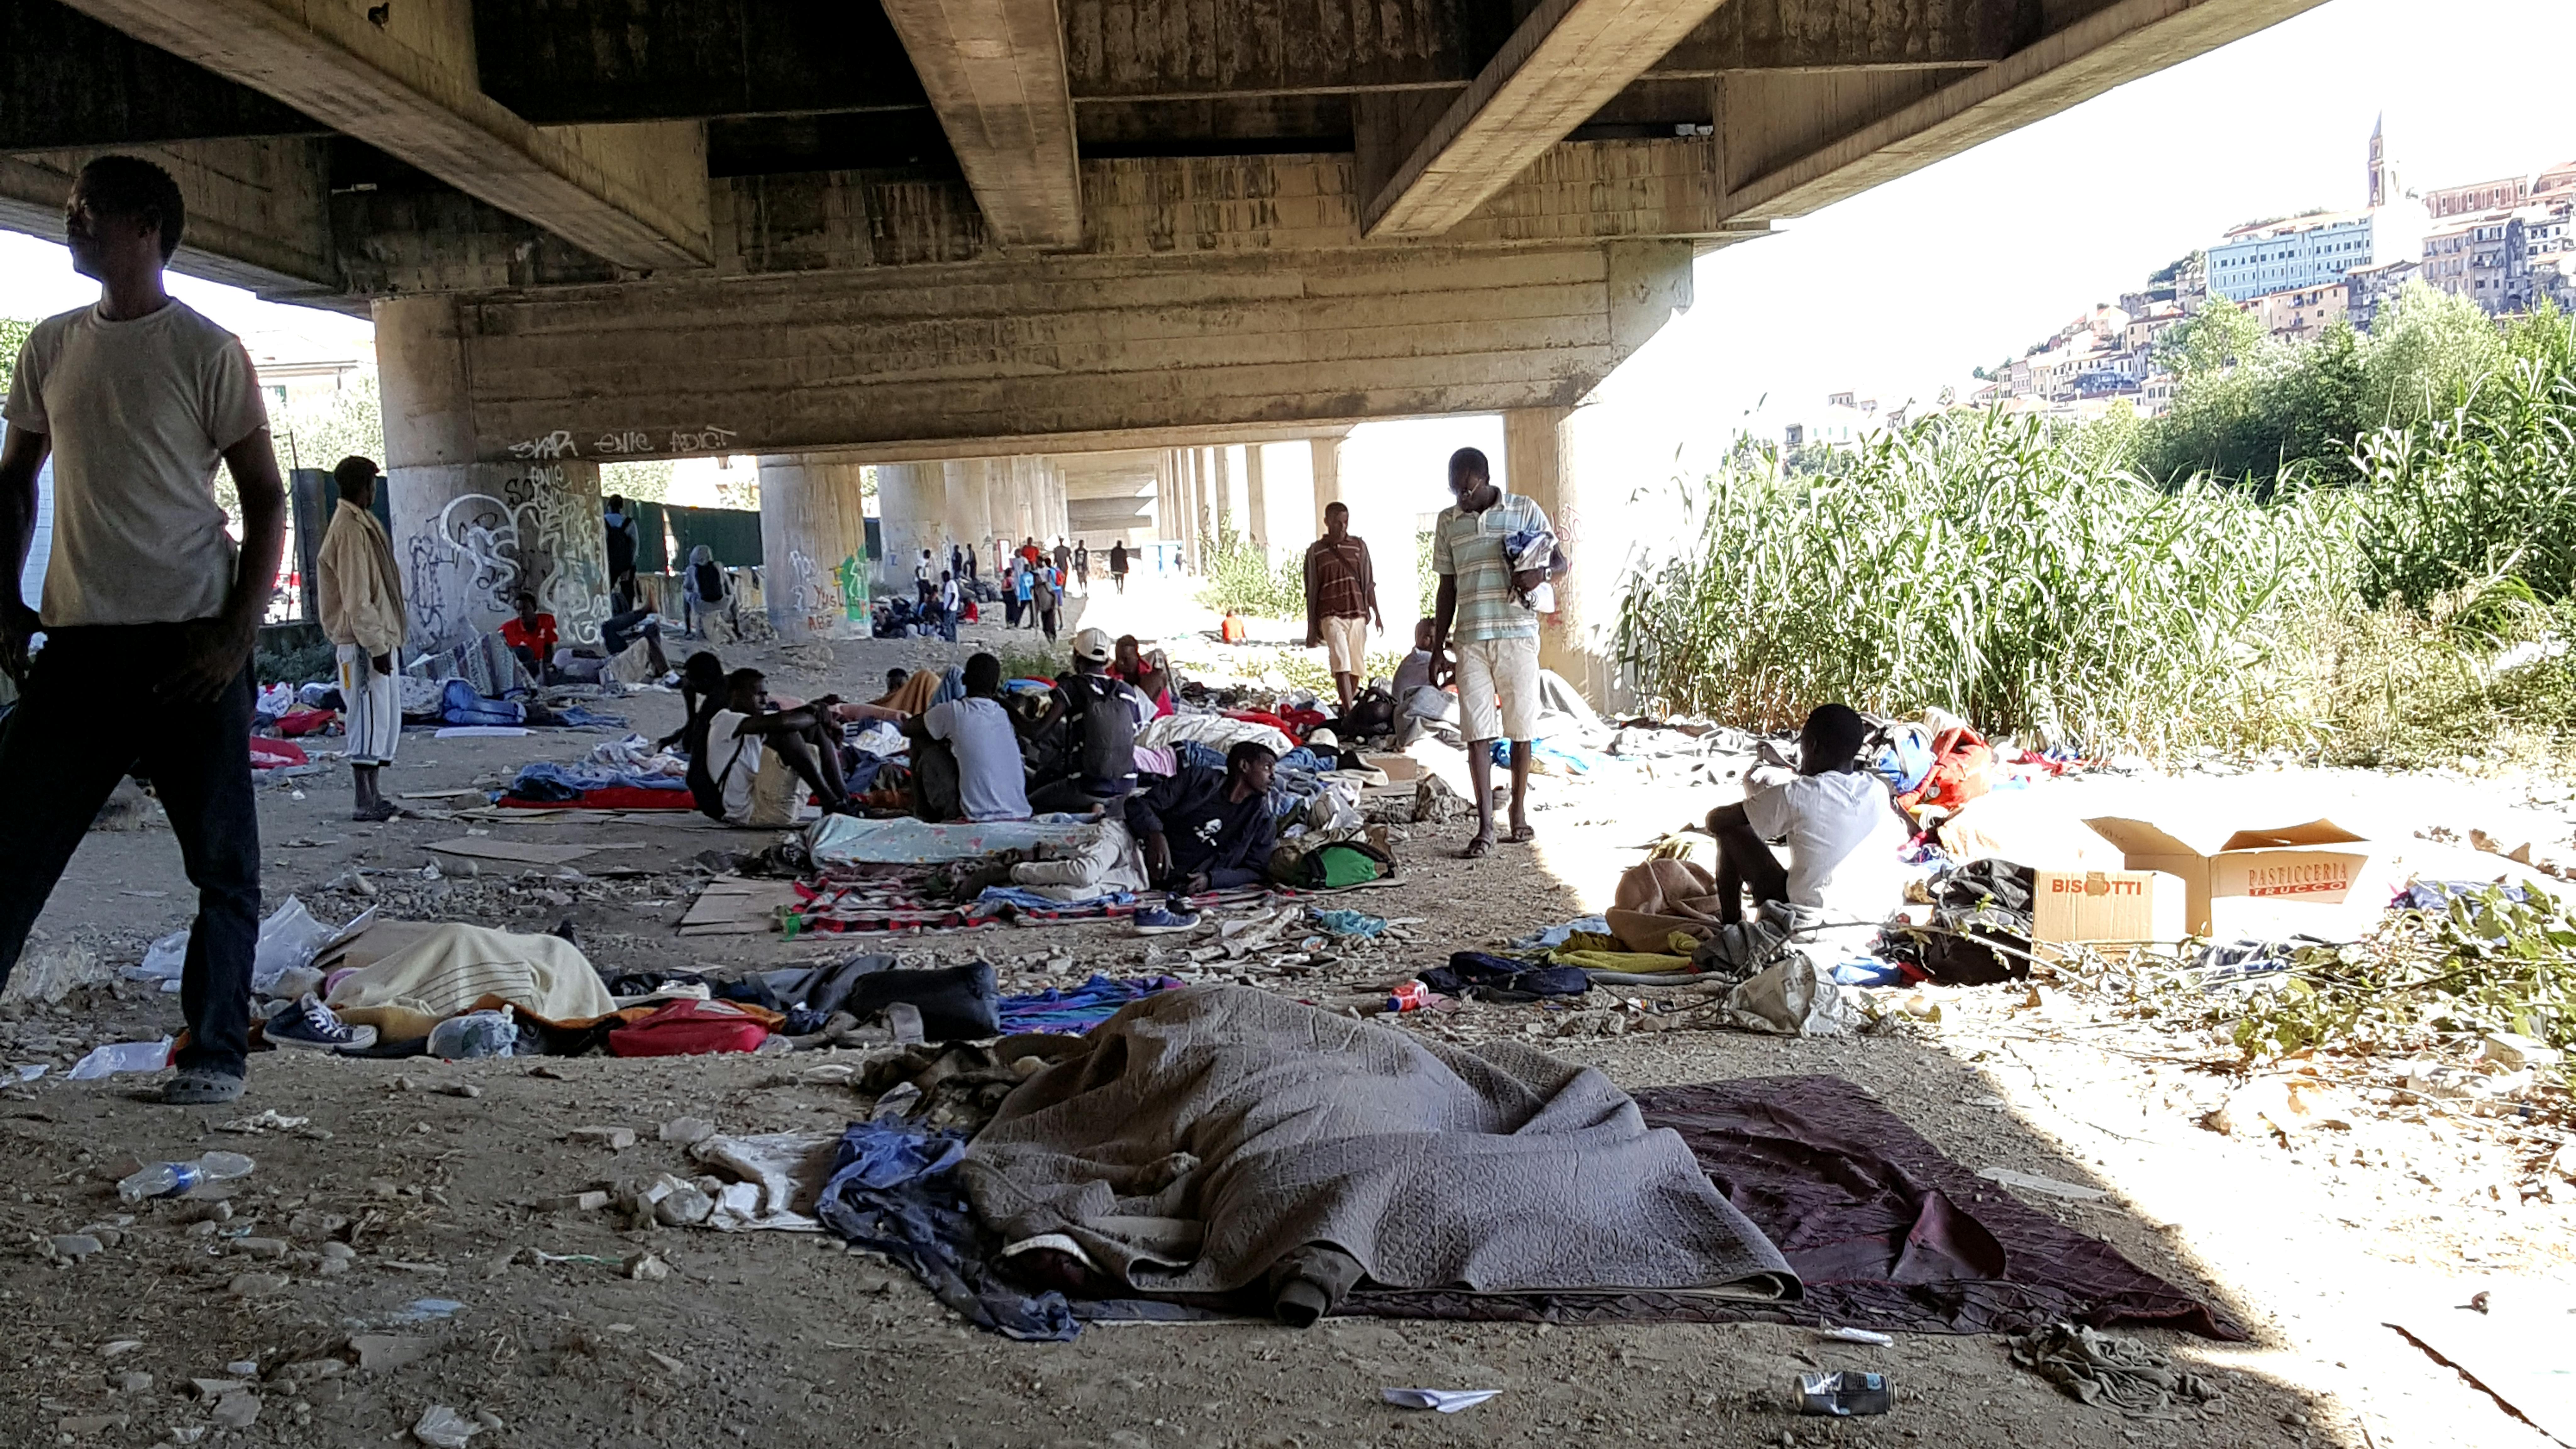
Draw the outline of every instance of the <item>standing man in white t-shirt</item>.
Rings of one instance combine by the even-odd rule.
[[[76,271],[102,282],[100,303],[39,322],[21,350],[5,412],[9,428],[0,459],[0,663],[22,688],[21,702],[0,727],[0,777],[13,793],[0,841],[0,982],[5,980],[50,892],[117,780],[130,771],[149,778],[176,834],[199,903],[182,972],[181,1003],[189,1031],[161,1100],[182,1106],[233,1101],[243,1093],[253,963],[260,911],[258,828],[247,753],[254,694],[249,658],[279,567],[286,505],[257,382],[240,341],[164,291],[162,271],[184,232],[184,200],[168,173],[138,158],[105,155],[84,166],[66,207],[66,235]],[[31,540],[38,471],[50,452],[55,478],[53,549],[38,607],[21,598],[18,580]],[[240,499],[242,540],[237,552],[212,486],[218,463],[229,469]],[[30,666],[30,637],[42,629],[48,642]]]

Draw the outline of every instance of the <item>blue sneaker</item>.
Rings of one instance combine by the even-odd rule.
[[[336,1051],[365,1049],[374,1045],[378,1034],[373,1026],[351,1027],[340,1020],[316,995],[307,993],[291,1006],[282,1008],[266,1022],[264,1038],[276,1046]]]
[[[1195,930],[1201,924],[1201,917],[1194,913],[1157,906],[1139,909],[1133,918],[1136,935],[1149,935],[1184,933]]]

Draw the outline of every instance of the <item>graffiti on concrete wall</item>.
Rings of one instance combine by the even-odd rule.
[[[869,611],[866,561],[854,553],[834,567],[843,611],[847,620],[854,624],[866,621]]]
[[[600,432],[589,446],[593,455],[610,457],[655,454],[721,453],[727,450],[739,432],[712,424],[672,429],[667,432],[667,445],[657,444],[657,434],[637,427]],[[570,429],[558,428],[540,436],[508,444],[509,455],[520,461],[540,462],[583,457],[582,447]]]
[[[612,607],[606,574],[601,502],[595,494],[567,486],[561,466],[534,464],[517,469],[502,481],[498,493],[466,493],[449,500],[438,512],[425,535],[410,539],[409,592],[415,638],[442,648],[472,633],[493,629],[514,612],[516,596],[524,590],[536,594],[539,609],[554,615],[562,638],[570,644],[595,644]]]

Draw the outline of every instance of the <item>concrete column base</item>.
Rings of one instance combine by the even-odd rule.
[[[388,501],[393,520],[392,543],[405,583],[411,646],[440,651],[497,627],[513,613],[518,592],[535,593],[540,610],[554,614],[564,643],[594,645],[613,608],[608,582],[598,467],[593,463],[566,461],[538,464],[397,466],[388,470]]]
[[[770,455],[759,458],[765,609],[777,637],[786,641],[867,636],[870,564],[866,556],[862,466],[802,455]]]
[[[945,568],[947,488],[944,464],[936,463],[884,464],[876,466],[882,558],[879,573],[881,592],[904,594],[914,590],[914,571],[923,550],[929,549],[938,568]]]
[[[1535,499],[1553,523],[1572,570],[1556,582],[1557,612],[1542,620],[1541,664],[1562,676],[1597,709],[1613,708],[1622,690],[1614,660],[1619,558],[1613,553],[1595,558],[1584,549],[1587,533],[1602,533],[1604,550],[1615,550],[1616,527],[1587,528],[1587,515],[1596,503],[1603,510],[1616,510],[1615,501],[1591,498],[1584,487],[1573,439],[1574,408],[1552,407],[1505,411],[1505,473],[1510,490]],[[1607,526],[1616,521],[1606,516],[1598,521]]]

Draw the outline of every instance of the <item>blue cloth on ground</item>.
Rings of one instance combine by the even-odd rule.
[[[665,790],[685,790],[685,781],[675,776],[643,773],[584,763],[563,763],[537,761],[522,765],[509,792],[522,798],[532,798],[531,788],[543,784],[578,793],[594,789],[620,787]]]
[[[463,679],[449,679],[442,688],[441,715],[446,723],[453,725],[516,726],[524,723],[525,709],[520,703],[481,696],[473,684]]]
[[[626,729],[627,720],[622,716],[591,710],[578,704],[557,712],[565,727],[584,729]]]
[[[1545,758],[1556,761],[1575,773],[1589,773],[1593,765],[1588,757],[1572,749],[1545,739],[1531,741],[1532,759]],[[1497,767],[1508,768],[1510,761],[1510,741],[1496,738],[1491,745],[1491,761]]]
[[[1552,966],[1479,952],[1453,952],[1447,965],[1423,971],[1419,978],[1427,988],[1445,995],[1460,996],[1471,990],[1505,999],[1581,995],[1589,991],[1592,983],[1584,968],[1572,966]]]
[[[2485,881],[2468,880],[2464,881],[2417,881],[2392,899],[2390,910],[2444,911],[2453,898],[2479,900],[2488,890],[2501,890],[2506,901],[2520,904],[2528,899],[2528,889],[2519,883],[2503,884]]]
[[[1074,900],[1057,900],[1021,887],[1007,886],[986,887],[977,899],[980,904],[1011,905],[1034,910],[1062,910],[1074,908],[1131,904],[1136,898],[1132,892],[1110,891],[1096,896]]]
[[[1872,761],[1872,770],[1900,793],[1915,789],[1932,768],[1933,760],[1925,740],[1916,730],[1897,731]]]
[[[1360,911],[1348,909],[1324,909],[1309,907],[1310,915],[1323,930],[1332,936],[1374,938],[1383,934],[1389,925],[1386,920]]]
[[[1893,986],[1906,984],[1907,976],[1901,968],[1873,957],[1860,957],[1831,966],[1826,973],[1837,984],[1861,986]]]
[[[966,1134],[953,1129],[932,1132],[908,1121],[854,1122],[845,1132],[817,1205],[817,1215],[826,1227],[851,1243],[883,1253],[912,1271],[943,1303],[979,1327],[1024,1340],[1069,1341],[1079,1330],[1064,1295],[1051,1290],[1029,1298],[993,1280],[987,1269],[988,1245],[955,1174],[965,1148]]]
[[[1180,988],[1184,983],[1173,977],[1113,978],[1095,974],[1077,988],[1003,997],[997,1004],[997,1014],[1004,1034],[1045,1033],[1080,1035],[1108,1019],[1127,1004],[1161,992]]]
[[[1226,753],[1198,741],[1186,740],[1177,743],[1174,747],[1177,762],[1181,767],[1200,766],[1223,772],[1227,767]]]
[[[1605,918],[1599,915],[1583,917],[1528,933],[1507,943],[1509,948],[1517,951],[1552,950],[1565,944],[1570,936],[1577,933],[1608,935],[1610,931]]]

